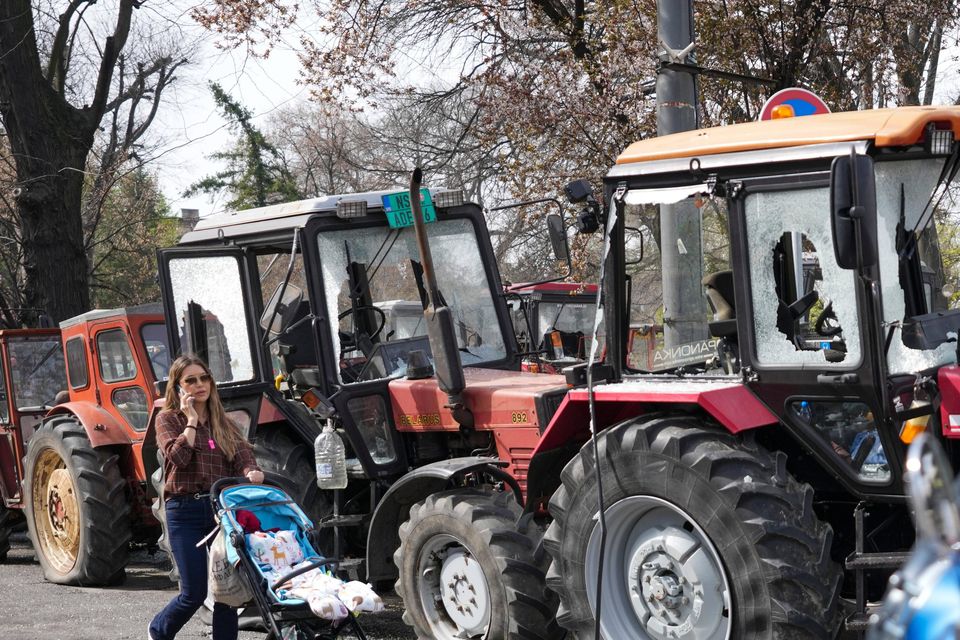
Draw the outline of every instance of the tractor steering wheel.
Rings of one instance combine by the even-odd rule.
[[[378,316],[379,324],[373,334],[369,336],[371,341],[375,340],[380,335],[387,324],[387,320],[385,312],[375,305],[364,305],[354,308],[349,308],[339,314],[337,318],[339,321],[352,314],[355,312],[368,311],[374,311]]]
[[[826,337],[832,337],[841,333],[842,329],[832,308],[832,301],[826,305],[814,325],[814,330],[818,335]]]

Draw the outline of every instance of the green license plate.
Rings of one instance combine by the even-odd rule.
[[[382,196],[382,202],[390,227],[397,228],[412,226],[414,221],[409,191],[405,191]],[[436,222],[436,212],[428,189],[421,189],[421,206],[424,222]]]

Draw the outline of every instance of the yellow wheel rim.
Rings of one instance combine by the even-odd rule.
[[[80,546],[80,511],[76,488],[64,461],[54,449],[45,449],[39,455],[33,472],[32,497],[34,508],[34,518],[40,551],[53,569],[60,573],[67,573],[75,566]]]

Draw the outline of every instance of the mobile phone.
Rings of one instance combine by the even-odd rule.
[[[184,391],[179,385],[175,385],[175,389],[178,395],[178,396],[182,397],[186,395]]]

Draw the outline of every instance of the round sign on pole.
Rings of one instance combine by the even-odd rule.
[[[760,120],[770,120],[782,117],[801,116],[830,113],[830,109],[819,96],[806,89],[791,87],[779,91],[768,99],[761,110]]]

